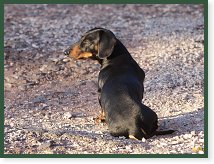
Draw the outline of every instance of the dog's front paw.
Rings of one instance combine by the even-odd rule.
[[[105,122],[105,116],[104,112],[102,112],[95,118],[94,119],[96,124],[98,124],[102,122]]]

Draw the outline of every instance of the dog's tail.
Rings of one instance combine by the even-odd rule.
[[[175,132],[175,130],[165,130],[161,131],[157,131],[156,130],[155,135],[162,135],[171,134]]]

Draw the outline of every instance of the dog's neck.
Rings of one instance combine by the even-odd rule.
[[[112,54],[106,59],[110,60],[117,57],[121,55],[125,56],[130,55],[130,54],[126,48],[121,42],[121,41],[117,39],[116,43],[112,52]]]
[[[124,45],[117,39],[117,41],[112,52],[110,56],[106,58],[98,60],[98,61],[101,65],[102,69],[103,68],[107,65],[109,65],[109,64],[112,60],[116,60],[122,56],[124,58],[130,58],[132,61],[133,59],[128,51]]]

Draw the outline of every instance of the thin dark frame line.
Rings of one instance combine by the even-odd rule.
[[[172,4],[204,4],[204,113],[204,131],[205,141],[204,150],[205,150],[204,154],[136,154],[132,155],[126,154],[84,154],[62,154],[64,155],[55,154],[4,154],[4,146],[0,150],[0,155],[3,155],[4,158],[39,158],[37,157],[44,158],[65,158],[69,157],[76,158],[89,158],[87,157],[96,158],[128,158],[126,157],[133,158],[170,158],[204,158],[208,157],[208,1],[198,0],[180,0],[179,3],[177,1],[179,0],[169,0],[161,1],[149,0],[150,4],[156,4],[154,3],[161,4]],[[38,1],[34,0],[30,1],[22,0],[17,1],[15,0],[7,0],[0,4],[1,9],[1,14],[4,18],[4,4],[39,4],[48,3],[55,4],[58,3],[53,0],[42,0]],[[1,138],[0,145],[4,145],[4,112],[5,111],[1,110],[0,117],[1,122],[0,123],[2,127],[0,129]],[[0,76],[1,84],[0,89],[3,91],[4,87],[4,74],[4,57],[5,56],[1,55],[0,62],[2,62],[0,72]],[[95,1],[91,1],[89,2],[85,0],[78,0],[79,4],[86,3],[94,4]],[[4,109],[4,92],[0,92],[2,98],[0,103]],[[2,19],[3,28],[1,28],[1,33],[3,37],[4,31],[4,20]],[[1,53],[4,49],[4,38],[2,38],[1,45],[2,49]],[[71,1],[66,0],[62,0],[61,4],[68,3]],[[122,1],[116,1],[119,3],[126,3],[130,1],[124,0]],[[113,2],[104,0],[105,4]],[[145,0],[144,3],[140,2],[143,4],[148,3],[148,0]],[[132,3],[139,3],[139,1],[137,0]],[[74,4],[77,0],[73,0]]]

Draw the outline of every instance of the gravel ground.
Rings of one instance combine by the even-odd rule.
[[[5,127],[4,150],[5,154],[138,154],[183,154],[204,153],[204,57],[204,29],[203,6],[199,5],[5,5],[4,13],[4,66],[5,72],[4,77]],[[100,66],[96,61],[86,60],[75,61],[64,56],[63,51],[73,42],[79,39],[82,34],[91,28],[100,26],[112,30],[118,38],[122,41],[134,58],[145,71],[146,75],[145,84],[145,92],[143,102],[150,107],[158,114],[160,129],[170,128],[178,130],[175,134],[163,136],[155,136],[150,139],[139,141],[128,139],[112,137],[109,133],[106,124],[95,124],[94,119],[98,114],[100,109],[97,99],[97,78]]]

